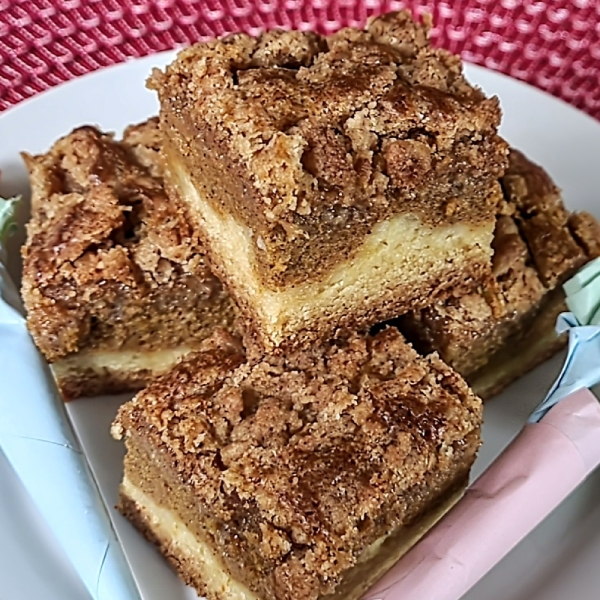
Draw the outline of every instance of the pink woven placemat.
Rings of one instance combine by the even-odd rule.
[[[600,118],[600,2],[592,0],[410,0],[403,2],[382,0],[0,0],[0,111],[57,84],[93,70],[125,60],[239,30],[255,33],[267,27],[310,28],[329,33],[343,26],[362,25],[369,15],[406,7],[418,14],[426,11],[433,14],[435,23],[434,36],[436,43],[462,55],[464,59],[505,73],[533,84]]]

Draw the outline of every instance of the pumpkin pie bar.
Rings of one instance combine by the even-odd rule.
[[[506,165],[507,144],[496,134],[501,115],[496,97],[489,99],[465,80],[460,59],[429,44],[429,22],[415,23],[406,11],[376,18],[363,30],[345,29],[329,37],[298,31],[270,31],[256,38],[240,34],[186,48],[164,72],[155,70],[148,85],[158,92],[166,159],[168,192],[186,204],[215,270],[229,290],[244,316],[249,340],[268,351],[280,346],[297,347],[305,340],[333,338],[336,330],[355,330],[396,316],[457,289],[469,290],[490,268],[496,208],[502,194],[498,181]]]
[[[167,371],[181,356],[194,349],[218,326],[231,327],[235,312],[227,293],[208,267],[200,244],[189,225],[185,211],[164,193],[159,155],[160,135],[156,118],[140,125],[128,128],[121,142],[93,127],[82,127],[56,142],[47,154],[36,156],[24,154],[32,186],[32,216],[27,228],[28,237],[23,249],[24,267],[22,293],[27,312],[28,327],[39,349],[47,357],[65,399],[142,388],[154,375]]]
[[[510,152],[510,165],[502,181],[505,199],[500,208],[494,239],[493,276],[478,291],[438,302],[421,311],[414,311],[401,318],[399,326],[424,354],[436,350],[446,362],[464,376],[476,392],[485,399],[501,391],[504,387],[548,358],[566,344],[566,337],[557,335],[554,328],[557,316],[567,309],[561,284],[588,261],[600,255],[600,226],[594,217],[587,213],[571,214],[565,209],[560,191],[545,171],[516,150]]]
[[[344,340],[247,363],[235,339],[218,333],[201,348],[120,408],[112,429],[113,437],[125,440],[127,449],[119,509],[165,555],[186,582],[210,600],[356,600],[454,504],[464,487],[480,443],[482,404],[456,373],[435,356],[420,357],[394,328],[388,328],[373,336],[354,335]]]

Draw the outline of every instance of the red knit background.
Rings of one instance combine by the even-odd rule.
[[[244,30],[254,34],[267,27],[308,28],[328,33],[343,26],[362,25],[369,15],[406,7],[415,13],[430,12],[434,15],[435,28],[433,33],[436,43],[462,55],[465,60],[477,63],[529,82],[600,118],[600,2],[589,0],[410,0],[404,2],[385,0],[143,0],[0,0],[0,110],[59,83],[93,70],[125,60],[230,32]]]

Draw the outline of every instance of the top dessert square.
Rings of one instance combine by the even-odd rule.
[[[382,319],[427,301],[452,285],[463,285],[489,266],[495,207],[500,194],[497,181],[506,164],[506,144],[496,135],[501,113],[496,99],[488,99],[463,78],[460,59],[429,44],[429,23],[417,24],[404,12],[386,15],[371,21],[365,30],[345,29],[328,38],[305,32],[270,31],[255,39],[243,33],[183,50],[165,72],[155,71],[148,84],[159,92],[170,190],[189,204],[216,269],[228,285],[259,337],[276,345],[302,331],[324,332],[334,326],[353,326]]]

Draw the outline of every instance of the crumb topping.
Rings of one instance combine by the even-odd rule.
[[[164,170],[163,160],[161,155],[162,147],[162,135],[158,123],[158,117],[153,117],[144,122],[135,125],[131,125],[126,128],[123,134],[122,143],[131,154],[133,154],[135,161],[149,172],[152,177],[159,181],[162,181]]]
[[[566,278],[586,261],[585,251],[578,244],[569,227],[569,213],[564,206],[560,191],[542,167],[531,162],[520,152],[513,150],[509,157],[509,168],[501,181],[505,192],[507,210],[517,220],[520,231],[529,249],[538,274],[545,286],[552,288]]]
[[[600,224],[594,216],[586,212],[571,214],[569,218],[569,228],[578,243],[583,249],[587,257],[591,259],[600,256]]]
[[[261,548],[264,571],[272,573],[281,598],[293,598],[294,585],[305,585],[312,598],[331,589],[370,543],[410,519],[411,509],[400,501],[428,475],[447,472],[478,433],[481,420],[481,404],[460,377],[435,356],[420,358],[393,327],[373,336],[356,335],[344,342],[331,342],[327,346],[246,363],[242,353],[230,342],[212,338],[206,349],[178,365],[170,374],[163,376],[121,408],[112,430],[115,437],[137,433],[168,452],[184,484],[193,486],[194,492],[214,517],[244,540],[254,535]]]
[[[505,199],[500,208],[494,239],[493,275],[497,285],[497,289],[508,312],[517,309],[520,302],[530,307],[549,290],[556,288],[585,263],[600,253],[600,224],[588,213],[571,213],[565,208],[560,191],[545,170],[528,159],[520,152],[513,149],[509,156],[509,168],[501,180]]]
[[[464,79],[460,58],[429,45],[430,20],[416,24],[406,10],[372,19],[364,30],[344,29],[328,37],[297,31],[271,31],[255,38],[242,33],[184,49],[164,73],[155,69],[148,86],[158,91],[163,109],[170,104],[174,112],[207,125],[214,143],[232,152],[233,159],[251,173],[251,184],[258,193],[253,200],[271,223],[293,222],[302,229],[302,218],[331,208],[400,205],[410,201],[427,221],[443,218],[445,214],[415,201],[415,186],[448,180],[449,164],[458,161],[444,195],[458,198],[453,219],[476,220],[486,219],[492,210],[483,199],[475,204],[467,194],[474,178],[499,177],[505,166],[506,144],[495,134],[501,117],[497,98],[488,99]],[[456,191],[463,187],[464,199]]]
[[[132,304],[138,303],[139,311],[150,310],[148,302],[162,301],[162,310],[182,311],[185,307],[192,308],[201,299],[225,302],[225,295],[218,280],[212,275],[184,210],[166,196],[162,183],[162,169],[158,156],[160,140],[157,118],[137,126],[128,127],[122,143],[92,127],[81,127],[56,142],[48,153],[40,156],[22,155],[29,169],[32,189],[32,216],[27,228],[28,238],[23,250],[24,268],[22,293],[28,312],[29,325],[39,346],[50,361],[77,350],[100,322],[127,321]]]

